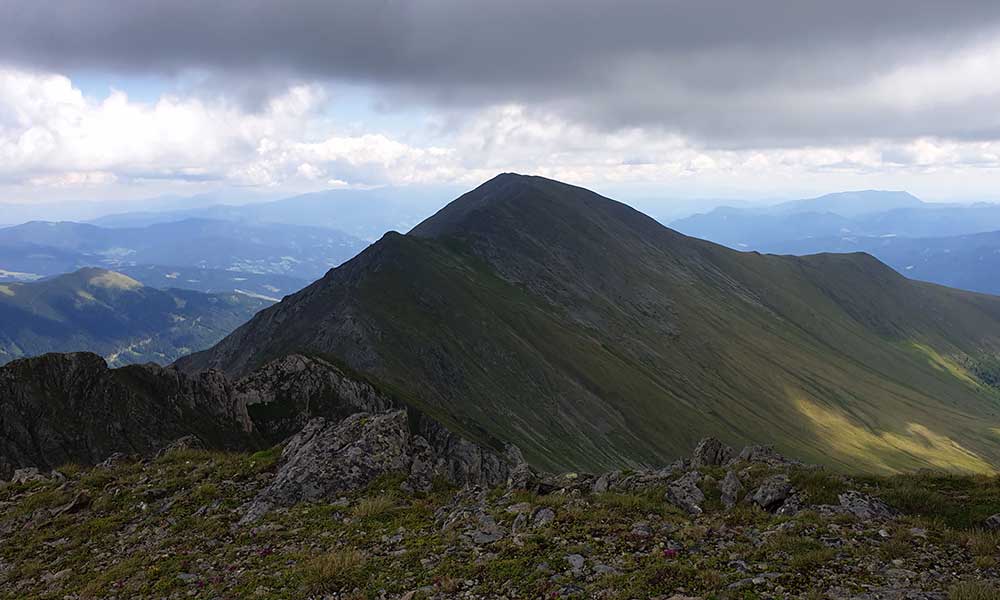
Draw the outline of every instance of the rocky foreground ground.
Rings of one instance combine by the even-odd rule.
[[[522,466],[498,474],[484,455],[470,472],[444,477],[427,449],[399,435],[401,414],[355,415],[338,424],[312,423],[284,448],[251,454],[209,452],[181,442],[154,459],[142,460],[117,455],[91,469],[67,466],[46,474],[24,469],[0,489],[0,598],[379,598],[413,600],[420,598],[935,598],[963,600],[1000,598],[999,533],[1000,481],[995,477],[923,473],[885,477],[848,477],[788,460],[766,447],[750,447],[739,453],[713,440],[702,441],[691,458],[657,470],[541,477]]]

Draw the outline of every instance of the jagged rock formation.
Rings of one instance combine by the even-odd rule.
[[[338,423],[319,418],[311,420],[302,431],[293,437],[284,448],[280,466],[273,482],[247,506],[244,522],[255,521],[274,506],[288,506],[307,501],[333,501],[342,494],[363,488],[379,477],[394,474],[405,475],[404,486],[410,490],[429,491],[435,478],[460,486],[479,485],[491,487],[506,483],[513,470],[523,462],[517,450],[511,447],[501,455],[472,443],[457,439],[437,424],[417,416],[415,424],[404,409],[377,414],[355,413]],[[422,432],[431,434],[428,439]]]
[[[357,412],[376,413],[398,406],[394,400],[365,381],[349,376],[341,369],[324,359],[293,354],[271,362],[236,382],[233,386],[239,400],[245,404],[257,431],[270,443],[278,443],[299,432],[312,417],[323,417],[337,421]]]
[[[692,468],[698,468],[706,466],[713,466],[724,465],[736,457],[736,453],[731,447],[716,439],[716,438],[709,437],[701,440],[695,449],[691,459],[691,464]]]
[[[96,464],[115,452],[150,455],[179,437],[194,434],[212,448],[245,449],[261,446],[244,405],[236,400],[230,382],[219,372],[207,372],[191,376],[150,364],[110,369],[102,358],[88,353],[70,354],[51,354],[12,362],[0,368],[0,477],[8,479],[16,467],[31,466],[47,471],[65,463]]]
[[[989,379],[963,366],[1000,353],[1000,299],[909,281],[868,255],[769,256],[737,252],[673,232],[631,208],[588,191],[542,178],[503,174],[464,195],[404,236],[393,232],[317,282],[260,313],[211,350],[177,361],[187,373],[215,367],[237,377],[293,352],[330,356],[388,389],[401,390],[414,404],[474,440],[482,433],[519,445],[531,465],[548,471],[605,470],[665,464],[686,453],[703,436],[712,435],[732,444],[770,443],[801,460],[876,473],[947,465],[956,470],[985,472],[1000,464],[994,428],[1000,427]],[[863,443],[837,444],[845,430]]]
[[[334,457],[342,446],[369,447],[393,432],[401,442],[382,453],[390,458],[363,468],[362,472],[396,472],[400,460],[413,467],[417,487],[424,487],[432,475],[460,485],[467,483],[497,483],[526,468],[517,450],[493,439],[486,446],[469,440],[439,422],[322,359],[294,354],[275,361],[234,383],[216,370],[192,376],[151,364],[112,369],[97,355],[83,353],[63,355],[56,354],[13,362],[0,368],[0,474],[7,480],[15,468],[31,466],[46,472],[63,463],[96,464],[117,453],[151,456],[167,448],[200,448],[255,449],[279,443],[295,435],[285,452],[291,473],[303,463],[316,463],[315,459],[291,458],[304,448],[318,454],[329,452],[341,475],[363,467],[362,463],[346,463]],[[394,408],[392,420],[377,418],[360,430],[349,428],[371,414],[381,415]],[[350,490],[360,481],[347,477],[331,485]]]

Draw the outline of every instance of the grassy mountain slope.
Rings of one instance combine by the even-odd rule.
[[[503,174],[457,200],[405,236],[393,233],[314,284],[261,313],[214,348],[178,361],[183,370],[219,367],[236,376],[293,350],[328,354],[407,396],[411,402],[472,432],[478,428],[519,445],[531,462],[546,469],[595,468],[663,462],[680,456],[703,435],[713,434],[732,443],[771,442],[802,459],[875,472],[928,466],[983,472],[1000,464],[1000,395],[987,382],[993,381],[1000,344],[1000,299],[908,281],[868,255],[823,255],[800,258],[740,253],[674,232],[626,206],[582,189],[539,178]]]
[[[150,361],[166,363],[192,351],[210,346],[271,302],[239,294],[207,294],[185,290],[161,290],[150,288],[123,274],[96,268],[86,268],[72,273],[37,282],[0,284],[0,362],[50,352],[91,351],[102,355],[113,365]]]

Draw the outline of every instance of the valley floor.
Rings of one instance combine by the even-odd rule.
[[[401,478],[383,477],[365,489],[327,504],[303,504],[273,511],[253,524],[241,524],[242,507],[272,480],[278,456],[275,450],[249,455],[177,449],[153,461],[120,460],[89,469],[63,467],[55,477],[0,486],[0,598],[378,598],[414,600],[420,598],[935,598],[963,600],[1000,598],[1000,532],[982,529],[985,517],[1000,511],[1000,482],[997,478],[922,474],[884,478],[847,478],[817,469],[786,465],[776,470],[787,475],[804,507],[793,514],[775,515],[745,501],[724,509],[719,488],[728,471],[718,466],[700,468],[703,512],[692,516],[664,499],[670,481],[651,474],[617,474],[618,487],[588,476],[569,475],[550,480],[535,491],[461,489],[440,485],[426,495],[400,491]],[[874,514],[864,519],[837,507],[838,495],[851,489],[879,497],[902,513],[896,516]],[[744,489],[751,492],[775,475],[774,465],[737,465]]]

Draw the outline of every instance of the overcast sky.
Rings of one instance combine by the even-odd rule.
[[[797,197],[847,189],[905,189],[931,200],[1000,199],[1000,3],[968,1],[654,0],[363,0],[355,1],[121,0],[0,0],[0,202],[143,197],[234,190],[273,195],[342,186],[417,185],[473,185],[502,171],[542,174],[611,193],[669,197]]]

